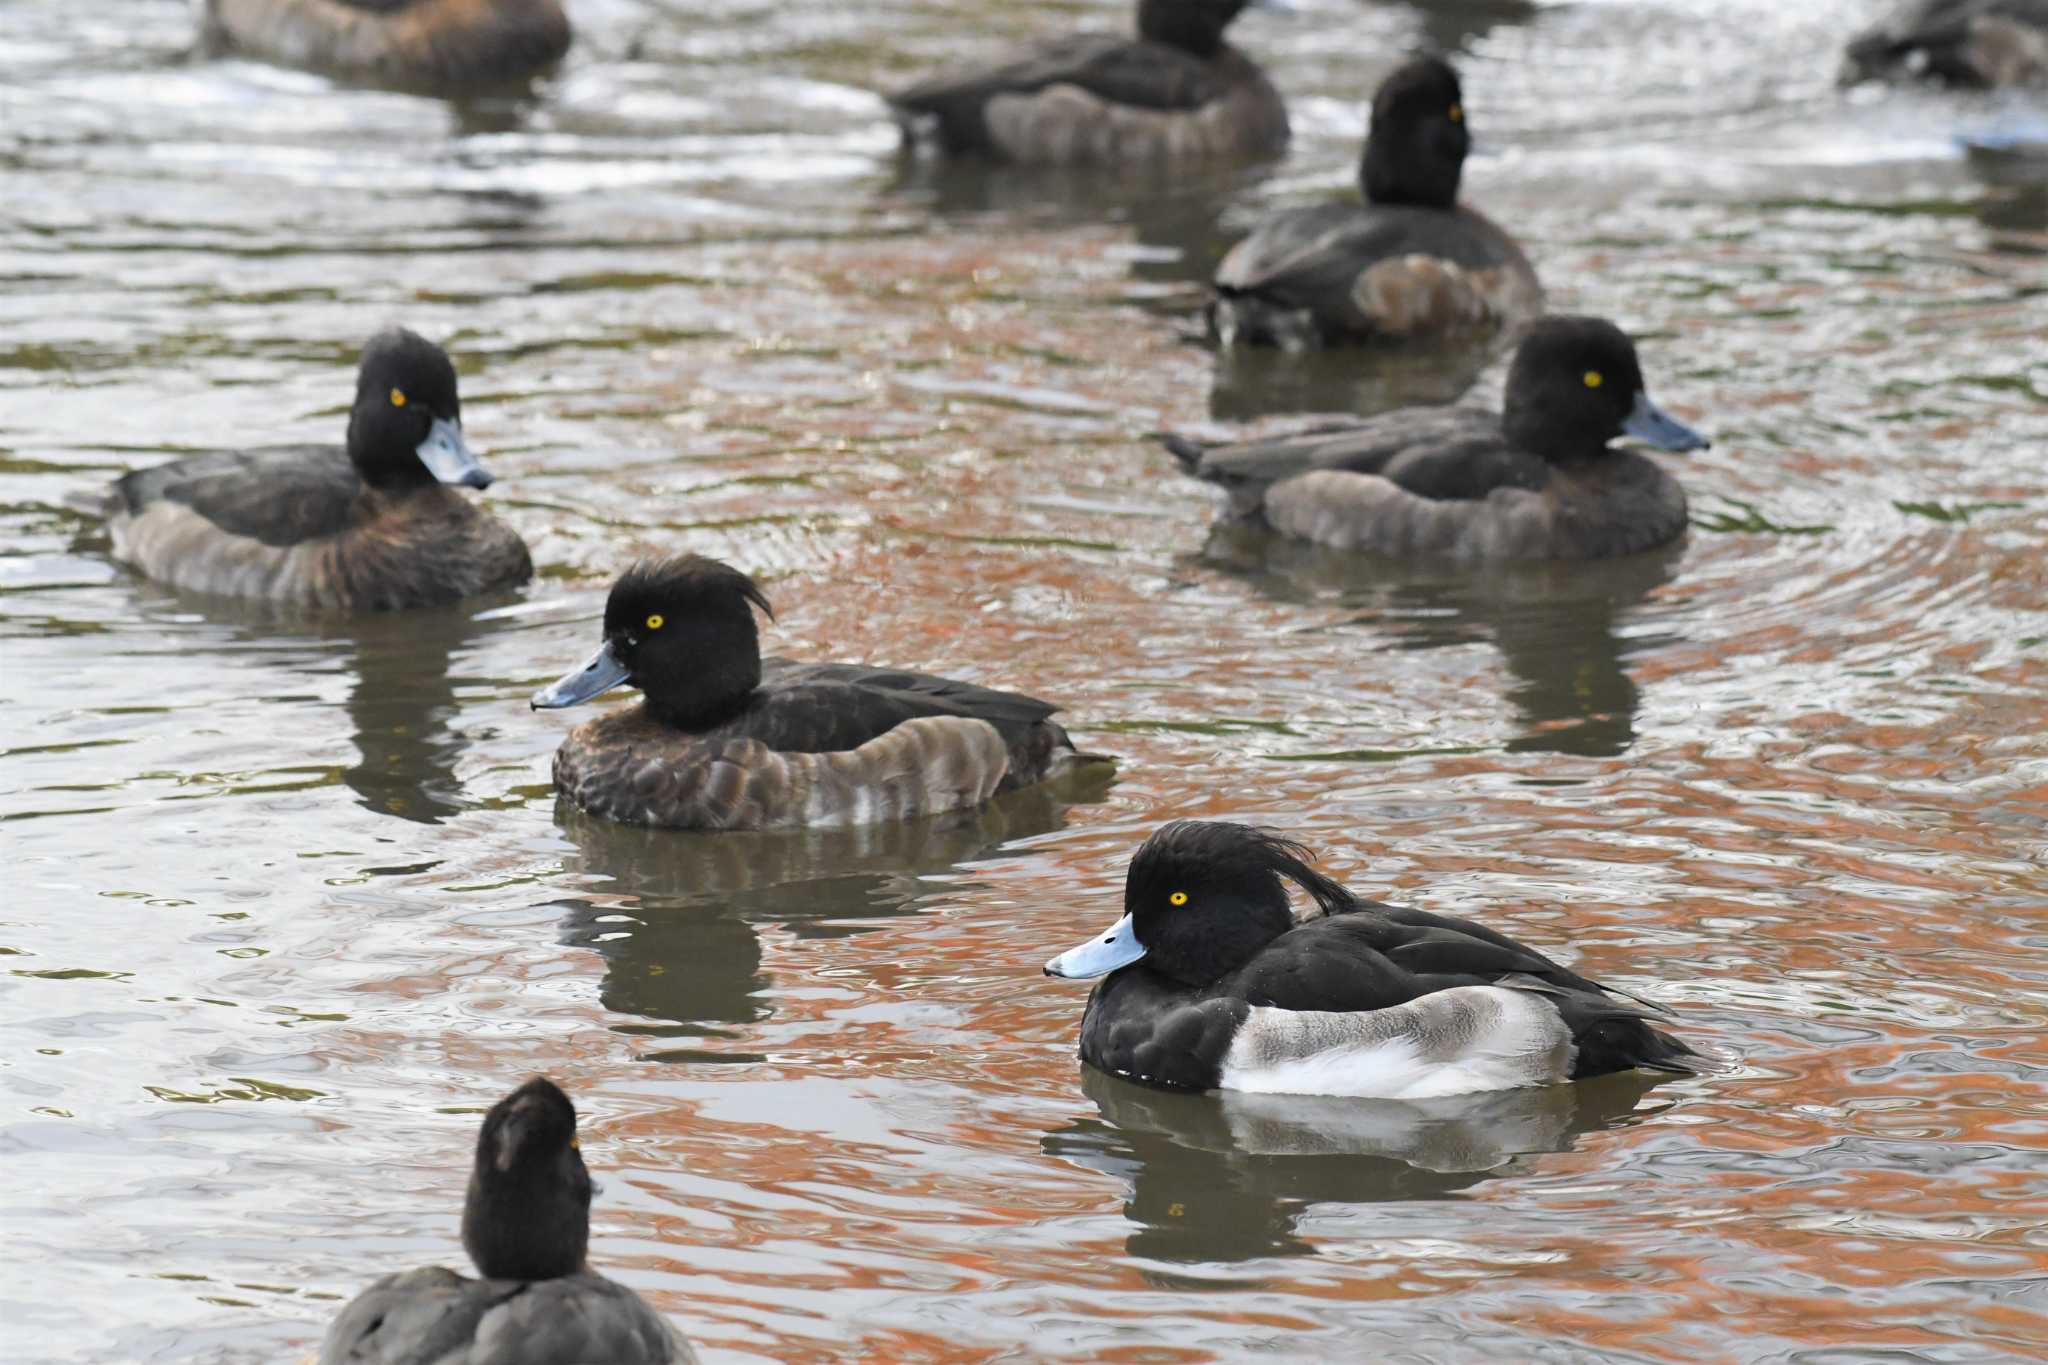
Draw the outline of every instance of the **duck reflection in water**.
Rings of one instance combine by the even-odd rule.
[[[1506,745],[1507,752],[1552,752],[1608,758],[1626,752],[1634,742],[1641,692],[1626,666],[1632,656],[1682,639],[1672,630],[1630,630],[1629,617],[1653,592],[1674,578],[1684,554],[1682,542],[1632,556],[1600,561],[1412,562],[1328,550],[1242,523],[1215,527],[1202,552],[1203,561],[1238,574],[1275,599],[1303,603],[1337,603],[1358,613],[1345,624],[1373,629],[1396,651],[1441,649],[1491,640],[1516,680],[1508,694],[1524,730]]]
[[[620,1033],[654,1038],[729,1040],[738,1036],[732,1026],[751,1024],[770,1014],[757,924],[773,924],[801,938],[829,938],[869,932],[884,920],[918,914],[939,890],[929,878],[998,853],[1003,844],[1063,828],[1070,806],[1102,801],[1113,779],[1106,769],[1084,768],[1042,785],[1007,794],[983,807],[917,820],[851,828],[705,834],[636,828],[596,819],[559,804],[557,822],[572,847],[563,857],[564,872],[602,898],[563,901],[562,942],[592,949],[606,960],[601,1000],[609,1010],[641,1020],[615,1024]],[[753,1061],[757,1055],[682,1046],[645,1054],[655,1061]]]
[[[364,808],[421,824],[435,825],[476,804],[465,798],[456,768],[470,741],[453,723],[459,708],[451,662],[468,643],[491,628],[474,617],[474,603],[462,607],[425,610],[398,617],[363,618],[338,626],[355,647],[355,673],[347,706],[359,759],[341,775]]]
[[[1100,1116],[1080,1118],[1041,1140],[1044,1153],[1126,1181],[1129,1191],[1123,1210],[1134,1226],[1125,1246],[1130,1255],[1171,1262],[1240,1262],[1263,1257],[1314,1255],[1317,1246],[1297,1229],[1300,1220],[1318,1205],[1449,1199],[1490,1179],[1527,1171],[1531,1154],[1568,1151],[1580,1136],[1629,1124],[1656,1079],[1642,1073],[1624,1073],[1563,1085],[1404,1101],[1231,1092],[1177,1093],[1144,1087],[1083,1066],[1080,1084]]]

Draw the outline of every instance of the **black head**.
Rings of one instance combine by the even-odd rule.
[[[1681,452],[1705,447],[1709,442],[1659,410],[1648,398],[1634,344],[1615,324],[1600,318],[1558,315],[1539,319],[1519,345],[1506,384],[1503,425],[1506,435],[1517,446],[1556,462],[1597,457],[1618,436],[1630,434],[1662,449]]]
[[[1370,129],[1359,173],[1365,198],[1376,203],[1448,208],[1456,203],[1462,167],[1470,146],[1459,79],[1448,63],[1434,56],[1422,56],[1405,63],[1385,79],[1374,98]]]
[[[665,722],[688,728],[702,728],[729,716],[761,682],[761,656],[754,607],[773,618],[772,607],[762,590],[746,573],[720,561],[693,554],[635,564],[613,585],[604,615],[605,642],[627,673],[627,681],[645,694],[650,709]]]
[[[1248,0],[1139,0],[1137,22],[1139,34],[1143,38],[1179,48],[1204,58],[1214,56],[1223,45],[1225,31],[1246,6]]]
[[[500,1101],[487,1113],[478,1139],[463,1217],[463,1244],[480,1274],[488,1278],[520,1280],[552,1279],[571,1274],[582,1268],[586,1259],[592,1183],[577,1146],[575,1109],[565,1094],[549,1079],[536,1076]]]
[[[1208,985],[1235,970],[1295,924],[1283,878],[1301,887],[1327,911],[1347,910],[1355,901],[1343,887],[1309,866],[1310,850],[1271,831],[1223,822],[1177,821],[1157,830],[1132,858],[1127,877],[1124,905],[1148,966],[1187,985]]]
[[[374,335],[366,345],[359,364],[357,393],[348,424],[347,447],[351,460],[367,484],[390,492],[445,482],[482,488],[491,481],[462,439],[456,371],[442,348],[407,329],[392,326]]]

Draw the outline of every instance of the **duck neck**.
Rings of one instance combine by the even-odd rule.
[[[1224,34],[1227,21],[1219,22],[1219,7],[1209,3],[1198,3],[1193,0],[1140,0],[1137,17],[1140,38],[1174,47],[1205,59],[1213,59],[1225,50]]]

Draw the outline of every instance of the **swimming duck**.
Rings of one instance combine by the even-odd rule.
[[[354,78],[415,87],[486,85],[532,78],[561,59],[570,45],[571,28],[559,0],[204,0],[204,32],[208,42],[282,64],[323,70]]]
[[[1921,76],[1952,86],[1991,88],[2048,83],[2048,0],[1911,0],[1851,41],[1845,53],[1839,77],[1842,84],[1898,75]]]
[[[803,663],[761,656],[753,608],[773,616],[767,596],[749,576],[717,559],[684,555],[632,566],[611,589],[603,618],[604,643],[588,663],[532,697],[534,709],[574,706],[623,683],[641,689],[643,701],[579,726],[560,746],[552,766],[555,785],[577,808],[621,823],[695,829],[755,829],[861,825],[967,808],[1098,757],[1078,753],[1044,701],[938,677],[859,665]]]
[[[1046,974],[1068,978],[1105,977],[1089,996],[1081,1028],[1080,1057],[1099,1070],[1162,1088],[1413,1099],[1552,1083],[1639,1068],[1687,1075],[1712,1068],[1708,1058],[1646,1023],[1650,1010],[1475,922],[1363,901],[1309,865],[1309,850],[1271,832],[1231,823],[1178,821],[1155,832],[1131,860],[1123,916],[1110,931],[1049,961]],[[1297,921],[1282,878],[1307,892],[1313,908]]]
[[[574,1106],[552,1081],[536,1076],[492,1106],[481,1127],[464,1207],[462,1239],[480,1280],[438,1266],[385,1276],[348,1304],[330,1326],[318,1357],[319,1365],[389,1365],[459,1361],[467,1365],[564,1365],[568,1362],[614,1365],[693,1365],[697,1358],[689,1342],[632,1290],[591,1270],[586,1262],[592,1182],[578,1147]]]
[[[1463,329],[1488,329],[1533,317],[1542,307],[1542,290],[1532,267],[1515,241],[1486,217],[1456,199],[1470,140],[1459,79],[1447,61],[1428,56],[1409,60],[1385,79],[1375,97],[1359,177],[1366,202],[1340,201],[1286,211],[1265,219],[1227,254],[1215,273],[1210,326],[1221,343],[1273,344],[1293,348],[1366,342],[1397,343]]]
[[[1074,35],[1035,44],[991,66],[935,76],[887,97],[910,143],[929,137],[948,155],[982,155],[1017,163],[1047,165],[1159,163],[1206,157],[1254,157],[1278,154],[1290,135],[1283,99],[1254,62],[1223,40],[1225,31],[1247,5],[1247,0],[1138,0],[1136,40],[1100,33]]]
[[[1260,518],[1281,534],[1335,548],[1399,557],[1436,556],[1470,559],[1591,559],[1639,552],[1679,538],[1687,523],[1687,501],[1679,483],[1641,454],[1609,448],[1609,442],[1625,434],[1672,453],[1705,448],[1709,441],[1661,411],[1645,390],[1634,344],[1620,329],[1603,319],[1559,315],[1538,320],[1518,347],[1507,381],[1503,413],[1458,407],[1401,409],[1356,423],[1211,448],[1169,434],[1164,442],[1189,473],[1227,488],[1235,515]]]
[[[485,488],[493,481],[463,437],[455,370],[442,348],[396,326],[373,335],[362,353],[345,447],[298,446],[199,456],[128,474],[115,483],[105,506],[115,555],[149,577],[178,588],[321,609],[352,611],[391,610],[441,604],[526,582],[533,572],[527,549],[516,532],[448,487]]]

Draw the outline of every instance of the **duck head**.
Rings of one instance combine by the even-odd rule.
[[[624,683],[641,689],[654,716],[673,726],[702,729],[732,714],[760,684],[762,664],[754,607],[773,618],[769,600],[750,576],[722,562],[695,554],[632,565],[611,589],[605,609],[602,645],[586,664],[534,695],[530,704],[537,710],[574,706]]]
[[[367,485],[386,491],[400,491],[437,482],[483,489],[493,481],[465,440],[461,424],[456,371],[442,348],[407,329],[392,327],[375,334],[366,345],[359,364],[357,393],[348,425],[346,450]]]
[[[1138,0],[1137,25],[1141,38],[1175,47],[1205,58],[1212,57],[1222,48],[1225,30],[1248,5],[1249,0]],[[1261,0],[1267,5],[1276,0]]]
[[[534,1077],[494,1105],[485,1118],[477,1144],[463,1216],[463,1244],[480,1274],[488,1278],[518,1280],[550,1279],[572,1274],[583,1267],[587,1251],[589,1207],[594,1187],[578,1149],[575,1108],[559,1087],[544,1077]]]
[[[1667,452],[1683,453],[1708,447],[1708,440],[1658,407],[1647,395],[1634,344],[1617,326],[1601,318],[1551,315],[1536,322],[1518,347],[1507,379],[1503,420],[1504,433],[1517,445],[1556,463],[1601,454],[1610,442],[1626,434]]]
[[[1189,986],[1207,986],[1235,970],[1295,924],[1283,878],[1303,888],[1326,913],[1349,908],[1355,900],[1343,887],[1309,866],[1310,850],[1270,831],[1223,822],[1176,821],[1155,832],[1134,856],[1127,874],[1124,916],[1108,932],[1049,961],[1044,970],[1049,976],[1091,978],[1143,961],[1153,970]]]
[[[1455,205],[1464,161],[1470,147],[1459,79],[1453,68],[1441,58],[1423,55],[1403,64],[1385,79],[1374,97],[1370,129],[1360,168],[1360,184],[1367,200],[1379,204],[1450,208]]]

